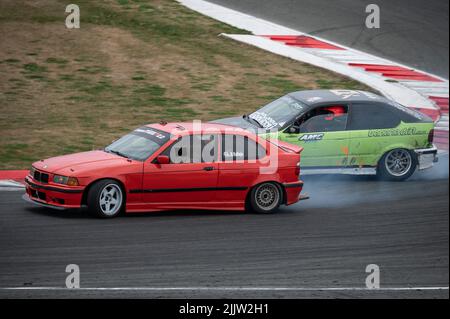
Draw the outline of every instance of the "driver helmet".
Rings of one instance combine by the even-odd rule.
[[[326,111],[330,112],[329,117],[328,115],[325,119],[329,121],[334,119],[334,118],[342,116],[346,114],[344,106],[340,106],[339,105],[335,106],[330,106],[325,108],[325,112]]]

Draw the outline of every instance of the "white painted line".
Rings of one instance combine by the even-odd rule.
[[[421,92],[426,95],[438,96],[440,95],[443,97],[447,97],[449,93],[449,89],[447,88],[425,88],[417,86],[418,87],[414,87],[414,90]]]
[[[177,0],[182,4],[191,9],[214,19],[224,22],[232,26],[249,31],[255,34],[272,34],[295,35],[300,35],[299,31],[281,26],[277,24],[242,13],[225,7],[200,0]]]
[[[8,187],[0,187],[0,192],[13,192],[22,191],[22,192],[26,190],[24,188],[20,188],[14,187],[16,188]]]
[[[75,288],[53,287],[12,287],[0,288],[0,290],[23,290],[27,291],[31,290],[54,291],[368,291],[372,292],[381,291],[444,291],[449,290],[448,286],[437,287],[427,286],[421,286],[417,287],[383,287],[375,289],[371,289],[362,287],[331,287],[315,288],[293,287],[87,287]]]
[[[411,86],[420,87],[427,88],[425,87],[432,88],[447,88],[449,87],[448,83],[442,82],[430,82],[418,81],[415,83],[410,83]]]
[[[0,180],[0,191],[20,191],[24,190],[25,186],[21,183],[17,182],[13,180]]]

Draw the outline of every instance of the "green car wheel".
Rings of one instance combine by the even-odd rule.
[[[407,179],[415,172],[417,165],[417,156],[412,152],[406,149],[395,149],[386,153],[381,159],[379,163],[377,172],[379,177],[384,180],[399,181],[403,181]]]

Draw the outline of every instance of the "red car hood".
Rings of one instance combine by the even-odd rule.
[[[33,163],[33,165],[36,169],[55,174],[67,175],[76,177],[84,173],[89,170],[90,171],[102,168],[127,164],[127,159],[117,155],[96,150],[98,151],[92,151],[60,156],[43,160]]]

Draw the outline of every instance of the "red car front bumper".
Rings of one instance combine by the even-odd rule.
[[[33,180],[28,175],[25,179],[26,185],[26,194],[28,197],[28,199],[36,203],[51,207],[58,208],[79,208],[81,205],[81,203],[84,187],[68,187],[45,184],[40,183]]]

